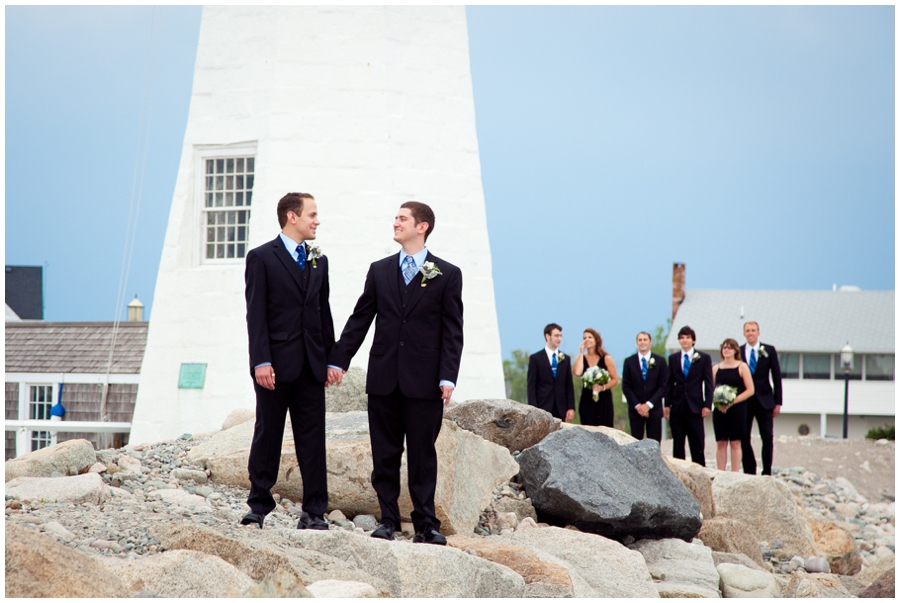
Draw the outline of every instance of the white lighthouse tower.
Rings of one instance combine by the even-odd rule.
[[[245,251],[274,238],[279,230],[275,206],[286,192],[309,192],[316,197],[321,219],[317,241],[330,260],[331,305],[338,335],[361,292],[370,262],[398,251],[392,239],[392,219],[402,201],[417,200],[430,204],[436,213],[435,231],[427,243],[431,250],[462,268],[465,329],[465,346],[455,399],[505,396],[476,129],[464,7],[252,7],[218,6],[203,8],[189,116],[158,276],[130,441],[150,441],[218,428],[231,409],[254,407],[243,297]],[[372,332],[352,364],[366,368]]]

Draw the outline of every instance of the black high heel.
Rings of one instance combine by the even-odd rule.
[[[255,523],[258,525],[259,529],[263,529],[263,525],[265,516],[261,514],[251,511],[246,514],[240,521],[240,525],[249,525]]]

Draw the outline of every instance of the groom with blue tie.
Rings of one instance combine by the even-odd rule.
[[[750,439],[754,418],[757,422],[762,443],[762,475],[771,475],[773,454],[773,419],[779,415],[782,402],[782,381],[779,361],[776,349],[771,344],[762,344],[759,340],[759,325],[754,321],[749,321],[744,324],[745,345],[741,347],[741,355],[743,360],[748,363],[754,382],[755,394],[747,399],[747,427],[742,445],[742,461],[744,472],[748,474],[756,474],[757,468],[756,460]]]
[[[648,438],[661,442],[662,434],[663,401],[668,387],[668,368],[664,357],[651,352],[652,338],[648,332],[640,332],[636,339],[638,353],[625,359],[622,374],[622,391],[626,399],[632,436],[639,440],[644,439],[645,427]]]
[[[694,349],[696,334],[688,325],[679,329],[678,340],[682,350],[669,356],[669,385],[665,403],[664,416],[670,423],[673,442],[673,457],[685,460],[685,435],[687,438],[693,462],[705,466],[705,432],[703,419],[711,414],[713,391],[712,363],[709,355]]]
[[[569,358],[558,349],[562,338],[561,327],[554,323],[545,326],[544,333],[546,344],[544,349],[530,356],[527,377],[527,394],[528,404],[542,409],[567,422],[574,418],[574,388]]]

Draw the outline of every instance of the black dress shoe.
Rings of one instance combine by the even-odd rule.
[[[434,529],[427,529],[416,534],[413,539],[413,543],[423,543],[439,545],[446,545],[447,541],[445,537]]]
[[[379,524],[377,528],[371,535],[370,537],[388,540],[393,540],[393,535],[396,529],[392,521],[388,519],[383,519]]]
[[[259,529],[263,529],[263,524],[265,515],[251,511],[246,514],[240,521],[240,525],[249,525],[255,523],[258,525]]]
[[[322,518],[324,517],[310,515],[305,512],[303,512],[297,526],[297,529],[325,530],[329,530],[328,523]]]

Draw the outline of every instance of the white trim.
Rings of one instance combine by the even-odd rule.
[[[5,381],[9,383],[15,382],[31,384],[51,384],[56,385],[60,383],[69,384],[105,384],[108,376],[104,373],[5,373]],[[140,374],[131,373],[129,374],[110,374],[108,383],[113,384],[140,384]]]
[[[20,436],[28,437],[28,432],[33,430],[44,431],[100,433],[130,433],[132,423],[128,422],[69,421],[33,420],[5,420],[5,431],[18,431]],[[25,451],[30,447],[26,446]]]
[[[249,157],[254,157],[254,184],[256,183],[257,165],[256,166],[257,146],[257,141],[243,141],[245,142],[217,145],[195,145],[193,198],[190,202],[195,240],[193,247],[193,266],[244,265],[245,257],[227,259],[205,259],[205,219],[204,192],[205,160],[210,158]],[[246,254],[250,249],[249,226],[249,216],[247,223],[248,234]],[[251,201],[251,205],[243,207],[252,214],[253,205]],[[220,209],[240,210],[239,206]]]

